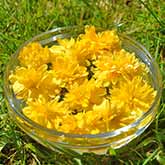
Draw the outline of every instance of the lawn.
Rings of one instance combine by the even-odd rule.
[[[61,27],[71,25],[94,25],[98,27],[109,28],[113,25],[120,31],[132,37],[144,45],[148,49],[159,65],[163,79],[165,83],[165,0],[111,0],[0,0],[0,164],[9,165],[43,165],[47,164],[68,165],[107,165],[122,164],[131,165],[138,164],[146,165],[165,164],[165,151],[164,147],[165,143],[165,103],[165,92],[163,91],[157,115],[151,125],[143,134],[128,145],[120,149],[115,150],[111,149],[108,151],[106,155],[99,155],[84,153],[80,159],[74,157],[67,154],[59,153],[48,150],[34,141],[18,128],[14,122],[9,118],[5,102],[3,90],[3,76],[6,66],[11,54],[15,52],[20,45],[25,41],[38,34],[56,27]]]

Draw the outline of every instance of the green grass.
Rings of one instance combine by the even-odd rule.
[[[164,147],[165,143],[165,131],[164,127],[165,123],[165,94],[164,89],[158,113],[156,118],[149,128],[141,136],[137,138],[127,146],[117,150],[110,150],[109,154],[105,155],[98,155],[85,153],[80,160],[66,154],[58,153],[49,150],[38,144],[29,137],[18,128],[8,115],[3,92],[3,76],[6,65],[10,57],[23,42],[40,33],[53,28],[58,27],[72,25],[83,25],[90,24],[106,28],[111,27],[111,24],[120,25],[119,30],[131,36],[144,45],[151,53],[159,65],[163,79],[163,85],[165,81],[165,30],[165,0],[138,0],[134,1],[120,0],[101,0],[34,0],[1,0],[0,3],[0,164],[29,165],[51,164],[64,165],[96,165],[121,164],[132,165],[137,164],[141,165],[165,164],[165,151]]]

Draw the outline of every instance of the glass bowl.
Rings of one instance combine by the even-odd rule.
[[[160,72],[158,66],[155,61],[151,56],[149,52],[140,44],[127,36],[119,34],[119,38],[121,39],[123,48],[130,52],[135,52],[136,56],[148,66],[149,70],[149,75],[153,88],[158,92],[153,103],[146,113],[145,113],[136,121],[126,126],[111,132],[102,133],[93,135],[94,134],[82,134],[84,135],[66,133],[60,132],[46,128],[45,128],[26,117],[22,112],[23,102],[17,99],[16,98],[13,92],[8,78],[12,70],[14,70],[19,63],[18,58],[19,53],[22,48],[29,43],[34,41],[38,42],[44,46],[51,46],[57,43],[58,38],[64,39],[63,38],[77,37],[79,34],[84,32],[84,27],[73,26],[73,27],[60,28],[56,28],[49,31],[36,36],[23,44],[16,52],[16,53],[12,55],[10,60],[7,66],[4,79],[4,89],[6,100],[7,106],[11,117],[17,124],[21,129],[38,142],[49,148],[53,150],[65,152],[68,154],[77,155],[77,156],[84,152],[93,152],[97,154],[104,154],[109,147],[114,148],[119,148],[125,145],[144,132],[144,131],[150,124],[154,118],[158,109],[161,93],[161,77]],[[97,31],[103,31],[103,29],[97,29]]]

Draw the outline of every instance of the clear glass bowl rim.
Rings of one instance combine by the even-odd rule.
[[[51,129],[49,129],[38,124],[33,121],[25,116],[24,114],[17,110],[17,107],[13,104],[12,100],[9,96],[8,93],[10,93],[10,89],[8,80],[8,76],[10,64],[12,60],[12,58],[16,57],[20,51],[24,46],[42,36],[56,32],[61,31],[77,28],[83,28],[84,30],[84,26],[69,26],[65,27],[61,27],[55,28],[37,35],[23,43],[17,50],[14,54],[12,54],[6,68],[4,75],[4,93],[6,98],[14,113],[24,121],[26,122],[35,129],[38,129],[43,131],[47,134],[51,135],[52,136],[62,136],[70,138],[106,138],[113,137],[119,135],[124,132],[128,131],[130,129],[135,127],[150,114],[155,106],[159,100],[161,96],[162,88],[162,79],[159,68],[157,64],[146,48],[142,45],[133,39],[125,35],[119,33],[119,37],[123,37],[130,41],[143,50],[148,57],[152,60],[152,63],[154,63],[154,68],[159,75],[159,85],[157,92],[157,94],[154,101],[148,110],[148,111],[143,114],[139,119],[132,123],[128,125],[115,130],[115,131],[108,132],[97,134],[74,134],[61,132]],[[101,28],[97,28],[103,30],[109,30],[107,29]]]

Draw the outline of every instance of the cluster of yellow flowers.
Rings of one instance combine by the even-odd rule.
[[[147,66],[138,59],[134,53],[130,53],[121,48],[121,42],[115,30],[109,30],[97,33],[94,26],[87,26],[85,29],[85,34],[81,34],[75,39],[59,39],[58,44],[51,47],[44,47],[36,42],[30,43],[22,49],[19,55],[20,66],[17,66],[15,70],[10,75],[9,79],[12,85],[13,91],[18,99],[22,99],[26,102],[26,106],[23,109],[23,113],[30,119],[44,127],[67,133],[84,134],[96,134],[114,130],[127,125],[135,121],[145,112],[146,112],[153,102],[156,92],[149,83],[147,79],[148,71]]]

